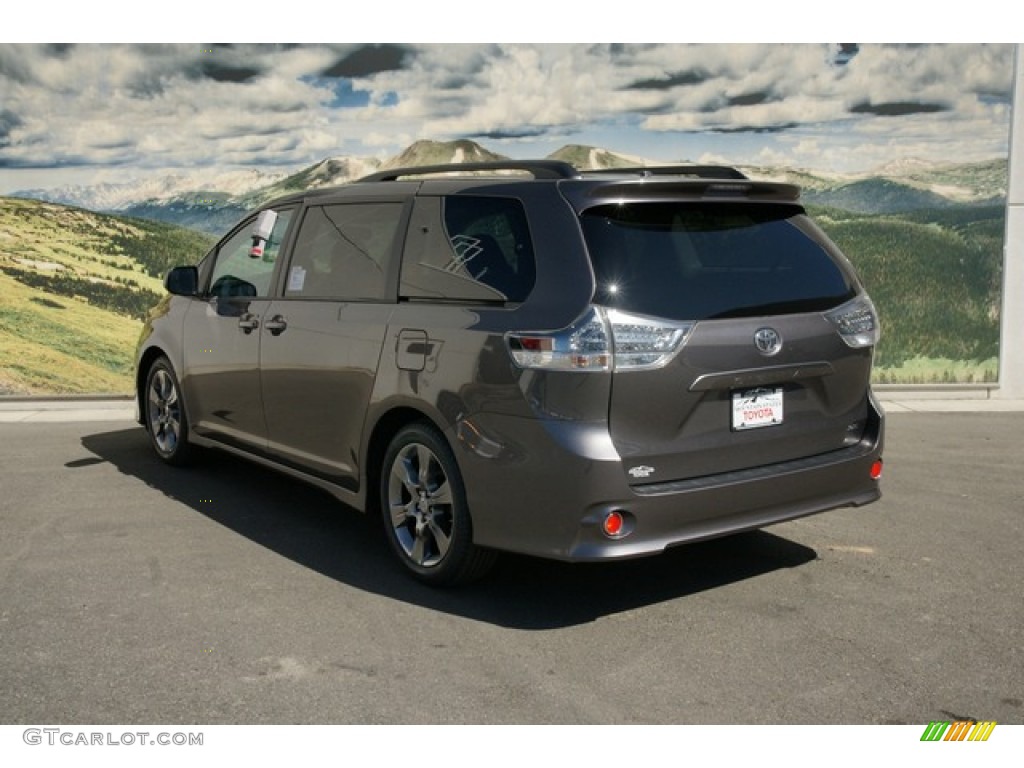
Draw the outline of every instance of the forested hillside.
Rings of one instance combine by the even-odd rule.
[[[1004,232],[1004,209],[960,207],[881,216],[856,214],[836,209],[811,209],[817,221],[854,264],[881,313],[883,336],[876,355],[876,378],[881,381],[920,383],[963,381],[994,381],[997,373],[1002,256]],[[924,366],[923,358],[933,362]]]

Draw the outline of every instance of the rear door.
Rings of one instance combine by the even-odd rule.
[[[358,489],[361,434],[387,328],[397,297],[397,260],[407,217],[407,205],[401,198],[311,205],[303,213],[284,280],[283,296],[269,307],[262,330],[260,373],[270,452],[279,460],[352,490]]]
[[[742,202],[651,202],[597,206],[582,213],[582,224],[598,282],[595,303],[637,314],[695,323],[682,350],[664,366],[653,370],[615,370],[609,416],[611,434],[632,482],[666,482],[750,468],[834,451],[859,440],[865,426],[872,349],[848,347],[824,313],[856,297],[859,288],[847,264],[795,205]]]

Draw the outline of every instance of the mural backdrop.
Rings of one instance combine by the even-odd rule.
[[[0,45],[0,394],[130,392],[131,356],[145,311],[161,294],[161,276],[170,265],[195,262],[242,212],[281,192],[343,182],[385,166],[506,157],[559,157],[584,168],[674,161],[739,165],[749,176],[798,182],[812,214],[855,263],[881,311],[883,326],[876,376],[880,382],[993,382],[998,374],[998,329],[1013,61],[1013,45],[397,45],[186,45]]]

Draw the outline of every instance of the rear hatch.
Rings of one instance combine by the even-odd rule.
[[[848,263],[796,204],[736,199],[709,201],[705,199],[599,203],[581,212],[581,222],[597,283],[594,305],[606,308],[617,361],[638,316],[685,330],[677,350],[651,366],[614,366],[609,418],[611,435],[631,483],[660,483],[753,468],[836,451],[860,441],[866,427],[870,370],[877,327],[874,311]],[[615,315],[632,319],[616,328]]]

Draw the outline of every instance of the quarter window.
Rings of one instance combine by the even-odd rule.
[[[519,200],[509,198],[460,196],[441,198],[424,198],[418,202],[402,272],[401,294],[406,297],[444,299],[460,301],[525,301],[535,282],[535,257],[525,213]]]

